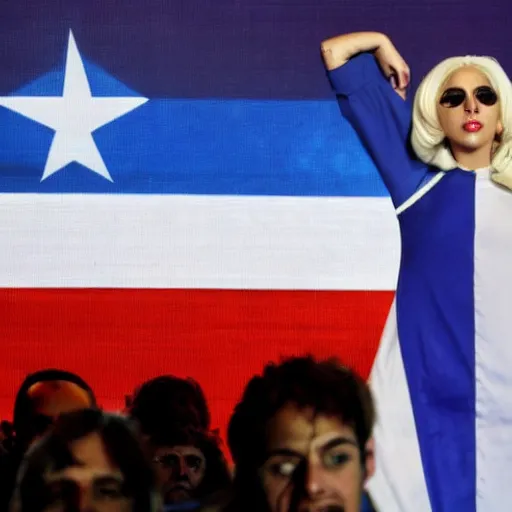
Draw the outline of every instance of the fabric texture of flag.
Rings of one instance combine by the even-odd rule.
[[[263,9],[204,3],[200,12],[189,12],[188,6],[146,1],[147,25],[142,41],[132,42],[137,10],[135,3],[123,10],[123,25],[114,6],[77,2],[64,6],[34,2],[9,7],[0,97],[2,224],[0,235],[4,256],[0,271],[3,317],[6,384],[0,406],[8,418],[15,388],[26,372],[45,366],[59,366],[78,372],[92,383],[104,407],[122,408],[122,398],[144,379],[163,372],[194,376],[204,387],[212,404],[214,423],[223,427],[246,379],[267,361],[295,353],[337,354],[368,376],[381,330],[393,296],[399,250],[397,226],[386,190],[370,159],[349,124],[341,118],[318,56],[319,36],[310,48],[315,77],[300,82],[308,74],[294,65],[282,84],[263,66],[219,47],[215,69],[179,58],[169,68],[161,63],[186,51],[190,58],[207,41],[251,47],[240,25],[215,18],[232,6],[240,24],[256,23],[253,32],[259,41],[273,15],[296,17],[291,34],[303,24],[309,7],[280,9],[270,4]],[[205,27],[214,22],[215,34]]]

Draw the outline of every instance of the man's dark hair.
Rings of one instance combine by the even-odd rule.
[[[57,381],[63,381],[72,383],[85,391],[89,396],[91,400],[91,407],[96,407],[96,400],[93,392],[89,385],[79,376],[71,372],[52,368],[35,372],[26,376],[19,389],[15,400],[13,416],[13,426],[16,437],[16,442],[20,445],[24,445],[37,435],[43,433],[38,431],[38,426],[33,421],[34,405],[31,399],[28,395],[29,390],[33,385],[44,382]]]
[[[136,391],[127,404],[127,411],[129,416],[137,420],[143,433],[149,435],[160,430],[162,425],[175,425],[177,429],[190,427],[199,430],[208,430],[210,426],[210,413],[204,393],[200,385],[194,380],[190,378],[185,379],[170,375],[163,375],[144,382]]]
[[[179,446],[194,446],[202,452],[206,461],[206,467],[203,479],[195,491],[196,498],[202,500],[222,491],[226,491],[230,488],[231,482],[231,476],[226,459],[222,450],[222,443],[216,432],[207,432],[191,428],[162,428],[158,431],[153,433],[150,442],[153,448],[164,446],[170,447]]]
[[[53,428],[33,448],[28,451],[19,473],[13,508],[18,512],[36,512],[44,509],[45,503],[46,487],[42,476],[49,471],[57,471],[76,464],[70,446],[75,441],[94,433],[99,433],[109,457],[119,468],[123,475],[127,491],[134,502],[133,512],[148,512],[153,510],[155,492],[153,472],[140,444],[135,427],[128,419],[93,409],[86,409],[63,414],[58,418]]]
[[[345,425],[353,427],[363,460],[365,452],[365,446],[370,437],[375,418],[375,412],[372,397],[368,386],[356,373],[345,367],[335,358],[317,361],[311,356],[289,358],[278,364],[268,364],[261,375],[253,377],[246,387],[241,400],[236,406],[228,427],[228,444],[236,467],[235,482],[235,493],[262,498],[257,478],[258,469],[265,460],[268,423],[280,409],[291,403],[301,409],[311,409],[314,415],[325,415],[337,418]]]

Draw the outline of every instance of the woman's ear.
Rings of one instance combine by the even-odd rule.
[[[498,121],[497,123],[496,130],[496,134],[498,138],[501,138],[503,131],[504,130],[503,125],[501,121]]]
[[[496,127],[496,131],[495,135],[492,149],[492,153],[494,153],[498,148],[502,140],[502,136],[504,128],[503,129],[503,125],[500,120],[499,122],[498,120]]]

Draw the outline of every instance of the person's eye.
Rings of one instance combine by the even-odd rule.
[[[353,458],[350,454],[342,452],[334,453],[330,453],[325,455],[324,460],[324,465],[328,468],[333,468],[333,469],[341,467],[351,460]]]
[[[495,104],[498,100],[497,95],[491,87],[485,86],[481,86],[476,91],[476,97],[479,102],[487,106],[491,106]]]
[[[464,90],[457,88],[451,88],[446,90],[443,94],[440,99],[440,104],[445,107],[452,108],[456,107],[462,104],[466,98],[466,94]]]
[[[186,459],[187,465],[189,468],[195,471],[199,470],[202,465],[202,461],[200,457],[192,456],[194,457],[189,457]]]
[[[275,476],[287,477],[291,477],[295,471],[297,467],[297,463],[294,461],[283,461],[277,462],[272,463],[269,467],[271,473]]]
[[[105,499],[110,500],[120,499],[123,495],[122,489],[118,486],[114,485],[104,485],[98,488],[98,494],[101,499]]]
[[[46,488],[46,501],[48,505],[56,504],[64,500],[64,496],[65,492],[63,486],[60,484],[53,484]]]
[[[154,461],[167,468],[172,469],[179,467],[179,459],[174,455],[164,455],[159,457],[155,457]]]

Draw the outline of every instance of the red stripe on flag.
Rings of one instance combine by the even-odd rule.
[[[383,326],[393,298],[393,292],[374,292],[182,290],[4,289],[0,291],[1,336],[3,352],[0,364],[3,383],[0,396],[0,414],[2,418],[10,417],[15,392],[26,373],[50,366],[76,371],[91,384],[105,409],[122,408],[124,396],[145,379],[165,373],[194,377],[204,388],[211,405],[214,425],[224,428],[231,411],[248,379],[268,361],[295,354],[312,353],[318,356],[337,355],[365,376],[369,373]]]

